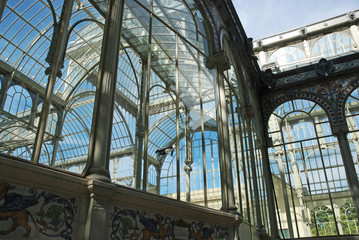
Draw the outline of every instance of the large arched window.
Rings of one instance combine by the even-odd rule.
[[[206,157],[204,158],[202,154],[202,139],[201,132],[194,133],[192,139],[192,155],[193,163],[191,164],[190,179],[191,203],[202,205],[206,205],[204,201],[205,197],[208,199],[208,206],[212,208],[220,209],[221,205],[220,196],[221,191],[220,178],[219,157],[218,150],[217,133],[212,131],[205,131],[205,151]],[[160,190],[162,195],[164,195],[175,198],[176,196],[176,174],[177,170],[176,165],[176,157],[177,151],[175,151],[173,155],[168,154],[164,160],[161,170],[161,186]],[[185,162],[181,160],[180,165],[181,178],[180,176],[181,200],[186,200],[185,195],[188,190],[186,182]],[[184,159],[185,153],[185,141],[183,138],[180,143],[179,153],[182,159]],[[205,192],[204,193],[205,183],[204,185],[205,174],[207,179],[206,186],[208,190],[207,196],[204,196]],[[203,159],[206,159],[206,165],[203,164]],[[206,170],[204,170],[204,166],[206,166]]]
[[[328,235],[343,235],[343,226],[337,222],[341,214],[337,211],[339,203],[336,194],[343,194],[352,201],[340,151],[336,138],[332,135],[329,121],[324,110],[315,103],[307,100],[299,99],[289,101],[281,105],[272,113],[268,125],[269,133],[273,141],[273,147],[269,149],[269,157],[276,196],[277,216],[279,220],[279,227],[283,236],[294,237],[302,237]],[[317,219],[317,210],[319,206],[324,204],[335,220],[330,228],[323,231],[318,228],[318,223],[323,219]],[[308,225],[307,221],[313,223]]]
[[[8,89],[7,94],[6,101],[4,106],[4,110],[7,112],[20,118],[30,115],[30,113],[32,105],[32,99],[28,91],[24,88],[18,85],[14,85]]]
[[[314,44],[312,49],[312,53],[313,57],[325,57],[323,58],[331,57],[354,50],[354,42],[350,37],[345,34],[339,33],[333,33],[324,36],[318,39]]]
[[[275,62],[277,67],[280,67],[281,70],[300,64],[300,61],[306,58],[305,54],[304,53],[301,49],[294,47],[283,47],[273,52],[269,58],[268,62]]]
[[[260,132],[258,127],[259,117],[255,114],[256,110],[255,98],[249,87],[245,85],[245,79],[247,78],[246,71],[242,69],[235,68],[236,62],[230,43],[225,36],[223,42],[224,49],[229,59],[230,67],[224,74],[224,87],[226,90],[226,96],[228,120],[229,140],[231,156],[231,162],[233,181],[234,193],[237,210],[243,217],[244,220],[254,225],[262,225],[269,230],[268,221],[268,213],[266,192],[267,190],[263,180],[263,169],[261,151],[262,151],[260,141],[256,132]],[[252,107],[247,106],[246,101],[253,103]],[[248,114],[246,111],[250,109],[252,113]]]
[[[349,133],[348,138],[351,150],[352,155],[356,170],[356,171],[359,176],[359,162],[358,164],[359,158],[359,89],[355,89],[350,95],[347,100],[345,106],[345,111],[346,121],[349,129]]]

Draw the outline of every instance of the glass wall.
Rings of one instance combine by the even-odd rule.
[[[263,179],[261,137],[257,134],[259,117],[247,115],[243,85],[242,70],[237,68],[229,41],[224,40],[227,69],[222,69],[221,63],[214,59],[210,50],[214,46],[211,28],[196,2],[191,0],[148,1],[126,0],[124,10],[116,79],[113,85],[114,90],[113,103],[111,132],[103,144],[109,143],[109,158],[104,161],[113,183],[154,193],[215,209],[223,209],[224,205],[239,213],[246,221],[257,226],[268,226],[266,189]],[[108,40],[103,37],[106,27],[107,1],[74,1],[73,6],[65,6],[69,1],[8,1],[0,25],[0,101],[1,115],[0,150],[1,154],[64,170],[82,177],[87,176],[93,148],[91,139],[97,127],[94,116],[99,103],[99,96],[106,95],[101,89],[103,52]],[[55,27],[63,18],[62,11],[70,12],[68,34],[62,33]],[[56,41],[62,41],[65,47],[64,53],[53,47]],[[58,61],[61,66],[54,75],[51,71],[54,61]],[[52,82],[54,91],[47,90]],[[48,105],[48,114],[43,114]]]
[[[347,222],[341,220],[346,219],[344,209],[352,205],[353,200],[350,192],[342,158],[336,137],[332,135],[330,123],[325,112],[319,105],[307,100],[299,99],[289,101],[281,105],[273,112],[269,121],[269,133],[273,141],[273,147],[269,149],[269,155],[273,181],[275,186],[275,191],[278,225],[282,237],[296,237],[342,235],[352,231]],[[356,215],[352,207],[350,213]]]

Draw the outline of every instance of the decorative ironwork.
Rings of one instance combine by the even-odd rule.
[[[334,69],[334,65],[332,61],[329,61],[324,58],[322,58],[316,66],[315,64],[315,69],[317,74],[322,76],[329,77],[329,75],[333,73]]]

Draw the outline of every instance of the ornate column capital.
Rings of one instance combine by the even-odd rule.
[[[219,72],[220,71],[222,72],[226,70],[230,69],[230,64],[229,59],[225,51],[224,50],[220,50],[212,55],[209,60],[208,58],[206,62],[206,67],[210,69],[214,69],[216,66]]]
[[[269,148],[269,147],[273,147],[273,142],[272,137],[265,137],[267,138],[263,138],[262,140],[264,147]]]
[[[348,125],[346,123],[342,123],[340,124],[332,125],[332,131],[333,135],[337,135],[335,136],[342,134],[347,134],[349,131]]]
[[[190,174],[191,170],[192,172],[192,167],[190,165],[189,163],[189,165],[185,165],[184,167],[184,171],[188,174]]]
[[[247,115],[249,118],[253,118],[255,116],[254,107],[252,106],[245,106],[245,111]]]

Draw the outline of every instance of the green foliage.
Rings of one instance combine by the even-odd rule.
[[[324,236],[337,235],[338,233],[336,227],[333,211],[329,208],[323,205],[315,207],[314,212],[311,212],[311,218],[312,220],[311,229],[313,236]],[[347,203],[340,208],[340,213],[341,223],[344,235],[354,234],[358,234],[357,228],[358,220],[356,212],[353,203]],[[318,230],[318,234],[315,225],[316,223]]]

